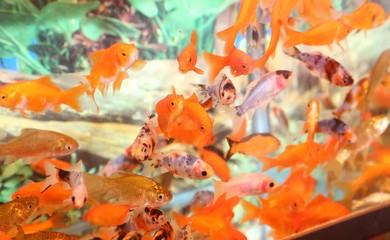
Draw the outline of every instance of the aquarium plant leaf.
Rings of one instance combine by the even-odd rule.
[[[131,5],[138,11],[142,13],[144,15],[150,18],[153,18],[157,16],[158,12],[158,8],[155,0],[128,0]]]
[[[124,42],[127,37],[131,36],[133,38],[137,39],[140,35],[140,31],[136,28],[130,24],[119,20],[114,18],[104,17],[87,17],[82,20],[81,25],[81,29],[84,35],[93,41],[97,41],[102,34],[107,34],[121,37]]]

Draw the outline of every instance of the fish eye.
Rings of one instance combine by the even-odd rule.
[[[163,194],[159,194],[158,197],[159,200],[163,200],[164,197]]]
[[[202,125],[200,128],[202,129],[200,130],[204,130],[204,127]]]
[[[152,222],[156,222],[156,218],[154,217],[152,217]]]
[[[171,106],[175,106],[175,103],[172,101],[170,102]]]
[[[269,185],[270,188],[273,188],[275,184],[272,182],[270,182]]]
[[[31,210],[33,207],[30,203],[27,207],[29,207],[27,208]]]
[[[6,95],[2,94],[4,95],[1,95],[1,99],[4,100],[6,99]]]
[[[223,98],[225,95],[225,93],[223,91],[221,95],[222,95]]]
[[[189,62],[193,61],[191,60],[193,59],[189,58]]]
[[[87,199],[88,198],[84,197],[84,203],[86,203]]]
[[[201,172],[202,176],[207,176],[207,171],[203,171]]]
[[[65,146],[66,151],[67,150],[71,150],[72,147],[68,144],[66,145]]]
[[[75,202],[75,196],[72,196],[71,198],[72,202]]]
[[[246,67],[243,63],[242,68],[244,68],[245,70]]]
[[[122,52],[122,56],[126,56],[127,54],[124,52]]]
[[[147,207],[145,207],[144,211],[147,213],[151,210]]]

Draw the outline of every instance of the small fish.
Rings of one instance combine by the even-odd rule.
[[[43,214],[47,213],[50,217],[53,213],[53,212],[63,208],[71,204],[70,199],[72,192],[71,190],[66,188],[65,184],[56,184],[52,186],[41,194],[41,191],[44,185],[44,182],[35,182],[26,185],[20,188],[13,193],[12,198],[14,200],[18,198],[23,197],[34,196],[39,198],[39,202],[38,207],[39,207],[38,212]]]
[[[49,162],[53,164],[55,166],[62,169],[67,169],[71,167],[72,165],[68,162],[66,162],[62,160],[51,158],[44,158],[35,163],[31,163],[30,166],[34,171],[36,173],[40,175],[44,176],[46,171],[45,170],[45,165],[44,167],[45,162]]]
[[[195,66],[197,62],[197,53],[196,49],[197,47],[198,37],[197,33],[194,29],[191,34],[191,39],[189,45],[185,48],[182,51],[177,58],[177,60],[179,64],[179,69],[181,73],[187,73],[187,72],[192,70],[197,73],[200,74],[204,74],[203,70],[200,69],[196,67]]]
[[[255,20],[256,16],[256,9],[258,8],[260,0],[255,0],[253,1],[240,1],[240,10],[236,18],[234,25],[222,31],[216,33],[216,36],[225,42],[224,50],[225,54],[229,53],[234,47],[234,43],[239,32],[241,32],[241,35],[244,36],[247,28],[251,22]]]
[[[56,184],[61,181],[68,183],[72,190],[71,198],[73,205],[76,209],[79,209],[87,202],[88,194],[86,183],[82,170],[82,161],[80,161],[70,168],[66,170],[61,169],[56,167],[49,162],[45,162],[46,176],[45,183],[43,187],[41,192],[45,192],[48,188]]]
[[[255,109],[260,107],[264,107],[278,94],[288,86],[291,81],[292,72],[285,70],[277,70],[279,71],[270,72],[266,74],[260,78],[252,82],[248,85],[246,93],[243,101],[240,105],[235,107],[237,116],[241,117],[251,109]]]
[[[303,53],[299,51],[295,46],[291,48],[287,48],[284,50],[285,54],[286,54],[301,61],[312,73],[321,78],[328,80],[332,84],[343,87],[352,85],[355,82],[350,74],[340,63],[333,59],[319,52],[309,53]]]
[[[387,19],[388,19],[388,15],[381,5],[377,3],[371,2],[364,2],[361,6],[349,14],[343,14],[340,19],[347,25],[351,27],[356,30],[367,30],[378,27],[384,24]]]
[[[130,210],[135,206],[127,205],[117,205],[110,203],[101,204],[92,206],[83,216],[83,220],[91,224],[99,226],[109,227],[113,227],[124,224],[129,220],[130,216]]]
[[[167,222],[163,212],[157,208],[145,207],[140,207],[135,209],[134,209],[129,212],[129,218],[127,222],[120,226],[117,227],[126,232],[133,232],[146,233],[159,228]]]
[[[214,107],[218,105],[224,105],[228,106],[232,104],[233,104],[236,99],[237,95],[235,86],[234,85],[230,79],[224,74],[222,74],[220,78],[220,80],[218,80],[216,84],[209,86],[208,86],[204,84],[200,84],[194,85],[200,89],[200,95],[204,97],[204,100],[201,101],[203,106],[207,105],[208,102],[211,101],[211,106]]]
[[[129,156],[134,159],[142,163],[144,161],[152,157],[154,151],[157,144],[157,135],[158,137],[157,128],[158,123],[157,118],[154,114],[149,116],[147,121],[145,122],[131,146],[128,152]]]
[[[77,236],[70,235],[60,232],[56,232],[40,231],[40,232],[29,234],[25,234],[23,239],[26,240],[44,240],[42,239],[49,240],[76,240],[80,238]]]
[[[162,185],[151,179],[140,175],[124,172],[119,172],[109,177],[110,178],[84,173],[88,192],[88,196],[100,202],[106,202],[111,199],[115,198],[117,199],[116,204],[129,204],[139,206],[159,207],[164,205],[171,201],[172,197],[172,193]]]
[[[215,193],[215,200],[224,193],[227,192],[226,197],[229,198],[233,196],[240,196],[238,197],[256,195],[271,192],[275,190],[278,186],[276,182],[272,179],[264,174],[259,172],[260,173],[244,173],[232,178],[227,182],[218,181],[214,179],[213,180],[214,189]]]
[[[367,94],[368,86],[369,84],[368,79],[367,77],[362,79],[351,88],[347,93],[344,99],[344,100],[343,104],[339,107],[337,111],[333,112],[333,115],[337,118],[341,118],[341,117],[343,113],[351,111],[357,107],[360,102],[364,99],[366,94]]]
[[[39,197],[21,197],[15,199],[0,206],[0,231],[7,233],[5,234],[10,234],[17,226],[22,224],[25,222],[33,215],[37,208],[39,203]]]
[[[246,53],[234,47],[230,51],[227,56],[220,56],[212,54],[208,52],[203,53],[204,58],[209,67],[208,74],[208,78],[211,83],[213,83],[219,73],[225,66],[229,66],[232,76],[246,75],[250,74],[254,69],[254,62],[252,58]]]
[[[295,46],[301,44],[316,46],[323,45],[328,45],[334,43],[339,44],[340,41],[346,38],[353,29],[349,26],[345,24],[342,20],[338,19],[336,20],[332,20],[324,22],[318,25],[314,26],[310,28],[304,32],[299,32],[292,29],[288,27],[284,27],[286,34],[286,39],[284,42],[284,47],[286,48]]]
[[[332,136],[335,136],[339,138],[342,142],[351,143],[352,143],[356,141],[356,136],[352,129],[346,124],[342,121],[336,118],[331,118],[329,119],[324,119],[319,121],[318,123],[318,127],[316,131],[328,134]]]
[[[30,163],[46,157],[52,157],[69,155],[77,150],[79,146],[76,140],[64,134],[52,131],[47,130],[31,129],[24,129],[21,131],[21,135],[13,139],[6,143],[0,143],[0,157],[6,157],[6,161],[13,161],[22,158],[26,160],[31,160]]]
[[[185,152],[177,151],[170,151],[170,152],[158,154],[152,161],[154,168],[160,167],[160,166],[171,172],[175,175],[186,178],[201,180],[206,179],[211,177],[214,173],[213,169],[205,162],[201,159]]]
[[[37,113],[42,113],[46,110],[52,110],[56,112],[61,112],[61,104],[67,105],[75,110],[80,112],[82,110],[79,101],[79,97],[86,92],[88,85],[80,85],[65,91],[51,81],[50,76],[44,76],[35,80],[25,80],[5,85],[0,88],[0,106],[12,109],[10,110],[18,109],[23,116],[27,118],[30,116],[25,112],[26,110]]]
[[[306,122],[304,128],[306,133],[307,132],[308,133],[307,140],[307,141],[309,145],[313,143],[314,141],[314,136],[317,129],[319,116],[320,112],[319,101],[316,99],[311,99],[308,104],[307,106],[306,117]]]
[[[245,137],[239,141],[235,141],[228,137],[226,138],[230,147],[226,158],[229,159],[236,153],[239,153],[247,155],[255,156],[259,158],[267,154],[275,152],[280,146],[280,142],[277,138],[270,134],[266,133],[254,133]]]

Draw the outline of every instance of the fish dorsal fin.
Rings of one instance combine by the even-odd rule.
[[[46,75],[36,80],[34,81],[37,81],[39,84],[46,85],[44,86],[48,87],[53,90],[61,92],[63,90],[52,81],[50,76],[48,75]]]
[[[118,171],[120,172],[115,173],[110,176],[110,178],[114,179],[115,178],[119,178],[129,176],[136,176],[137,174],[129,172],[122,171]]]
[[[185,100],[188,100],[188,102],[200,103],[199,102],[198,98],[195,93],[193,93],[190,97]]]
[[[26,129],[22,129],[21,132],[20,136],[24,136],[35,133],[40,130],[32,128],[24,128]]]
[[[105,55],[106,49],[101,49],[103,50],[99,50],[94,52],[90,54],[91,65],[94,65]]]
[[[194,29],[191,34],[191,36],[190,43],[194,45],[195,47],[197,46],[198,38],[198,37],[197,33]]]

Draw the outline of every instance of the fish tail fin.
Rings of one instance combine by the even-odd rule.
[[[45,168],[45,172],[46,178],[44,181],[43,188],[42,186],[41,193],[42,193],[47,190],[47,189],[53,185],[57,184],[59,181],[59,179],[57,177],[57,169],[55,166],[55,165],[48,161],[47,160],[44,164]]]
[[[214,193],[214,202],[223,194],[225,193],[224,188],[224,182],[213,179]]]
[[[260,217],[261,213],[261,209],[255,205],[248,201],[244,199],[241,199],[241,204],[243,208],[244,211],[244,215],[240,221],[240,224],[247,222],[245,221],[250,221]]]
[[[237,34],[239,30],[233,26],[221,31],[216,33],[216,35],[217,37],[225,42],[224,51],[225,54],[228,54],[232,49],[234,45],[234,43],[236,39]]]
[[[103,200],[103,196],[105,195],[108,190],[108,185],[106,181],[105,177],[100,176],[86,173],[83,173],[85,180],[88,192],[88,196],[99,202]]]
[[[261,160],[263,163],[262,172],[263,170],[263,172],[268,170],[274,167],[275,167],[274,159],[269,157],[263,156],[261,159]],[[279,171],[282,169],[278,168],[278,172]]]
[[[194,67],[193,70],[194,72],[201,75],[204,74],[204,71],[196,67]]]
[[[60,98],[60,103],[67,105],[77,111],[80,112],[82,111],[81,106],[79,101],[79,97],[84,93],[87,91],[88,85],[84,84],[77,86],[68,90],[64,92],[63,93]]]
[[[229,147],[229,149],[227,153],[226,158],[228,160],[236,153],[235,150],[235,144],[238,142],[229,137],[226,137]]]
[[[198,35],[196,31],[194,29],[191,34],[190,41],[190,43],[194,45],[196,48],[198,41]]]
[[[284,43],[283,42],[283,46],[287,48],[288,47],[292,47],[297,45],[301,43],[301,33],[290,28],[286,26],[284,29],[286,33],[286,39]]]
[[[204,59],[209,67],[208,74],[208,78],[210,83],[212,83],[216,80],[215,79],[221,70],[225,67],[226,63],[226,57],[219,56],[208,52],[205,52],[203,53]]]
[[[294,58],[298,58],[298,57],[301,52],[294,46],[295,47],[291,47],[285,48],[284,47],[283,52],[287,55]]]

